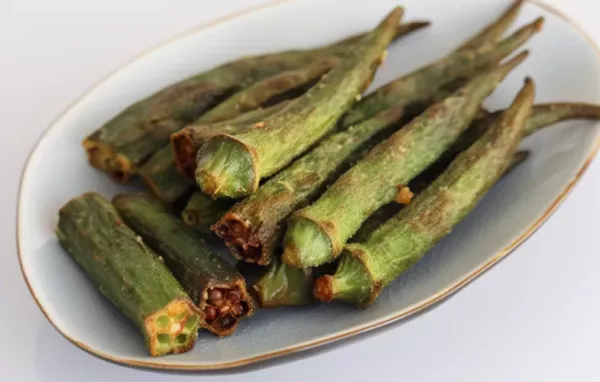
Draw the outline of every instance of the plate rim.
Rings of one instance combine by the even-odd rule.
[[[194,33],[206,30],[241,17],[283,4],[290,3],[299,0],[270,0],[254,6],[245,8],[214,19],[197,27],[192,28],[157,43],[126,60],[94,83],[73,101],[68,104],[48,125],[29,151],[24,164],[19,183],[16,219],[16,244],[19,267],[23,278],[32,297],[46,319],[58,333],[78,348],[103,360],[126,366],[160,370],[183,371],[201,371],[234,369],[281,357],[331,343],[382,327],[428,308],[448,298],[498,263],[510,254],[544,224],[566,198],[588,169],[600,148],[600,133],[596,138],[594,144],[584,161],[571,180],[540,216],[529,225],[520,235],[481,266],[459,280],[430,297],[399,312],[379,320],[375,320],[351,329],[263,354],[226,362],[206,364],[181,364],[129,359],[112,355],[95,349],[61,331],[40,302],[30,283],[23,264],[21,241],[22,192],[33,155],[61,119],[72,109],[99,86],[130,65],[157,50]],[[600,47],[587,31],[577,22],[557,8],[540,0],[523,0],[564,20],[580,34],[595,51],[598,64],[600,65]]]

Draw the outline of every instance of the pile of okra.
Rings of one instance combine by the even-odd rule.
[[[489,112],[481,104],[508,75],[527,58],[528,52],[519,48],[542,30],[542,17],[505,36],[519,13],[523,1],[516,1],[494,22],[438,60],[405,74],[373,91],[366,92],[391,43],[401,51],[403,38],[429,26],[427,21],[402,22],[403,8],[394,8],[372,31],[313,49],[285,51],[241,58],[221,65],[174,84],[134,104],[91,133],[83,142],[90,164],[122,184],[139,177],[147,188],[144,192],[118,195],[110,201],[93,192],[72,199],[61,209],[57,233],[61,244],[117,309],[136,324],[144,336],[152,356],[184,352],[192,348],[201,328],[222,337],[234,333],[239,322],[258,309],[338,301],[364,308],[373,303],[385,287],[414,264],[467,215],[502,176],[528,158],[528,152],[517,150],[522,139],[546,127],[571,118],[600,119],[600,106],[568,102],[535,104],[535,80],[528,76],[507,109]],[[233,258],[221,258],[206,240],[222,242]]]

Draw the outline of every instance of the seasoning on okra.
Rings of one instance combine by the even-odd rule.
[[[430,249],[453,229],[475,206],[506,170],[524,134],[525,125],[531,111],[534,95],[534,85],[529,78],[513,103],[484,135],[469,148],[457,157],[443,174],[420,194],[416,200],[372,233],[366,242],[349,244],[344,251],[337,270],[333,276],[323,276],[316,280],[314,290],[315,297],[323,301],[340,300],[363,307],[373,302],[387,285],[412,266]]]
[[[393,36],[395,27],[398,23],[403,12],[401,8],[395,8],[380,24],[379,26],[349,49],[339,65],[334,68],[306,93],[292,102],[288,107],[263,121],[254,124],[248,132],[233,136],[223,134],[212,138],[198,151],[197,158],[196,180],[203,192],[215,197],[241,198],[255,192],[261,179],[271,175],[283,168],[329,132],[335,127],[339,118],[352,105],[356,98],[370,82],[378,66],[384,57],[386,49]]]
[[[200,325],[220,336],[230,335],[235,329],[240,320],[253,314],[254,302],[247,292],[244,279],[234,267],[212,252],[206,243],[193,228],[187,226],[175,216],[170,214],[160,202],[145,194],[124,194],[114,197],[113,203],[126,223],[143,238],[147,244],[163,257],[166,264],[198,307],[201,314]]]
[[[366,219],[380,207],[393,201],[397,193],[397,186],[407,184],[430,165],[448,149],[469,126],[477,113],[482,102],[510,72],[527,57],[527,52],[523,52],[505,64],[485,72],[471,80],[463,87],[444,100],[430,107],[422,114],[373,149],[353,167],[341,176],[315,203],[294,213],[288,222],[288,227],[285,235],[283,259],[286,263],[296,267],[316,266],[334,260],[341,252],[347,240],[352,237]]]
[[[242,58],[216,67],[207,71],[171,85],[128,107],[86,138],[83,143],[91,165],[106,173],[118,182],[126,183],[153,154],[168,143],[170,135],[197,119],[204,112],[231,95],[265,78],[284,71],[299,68],[321,57],[333,55],[342,56],[364,35],[361,34],[324,47],[306,50],[295,50]],[[428,22],[416,22],[396,26],[395,37],[400,37],[427,26]]]
[[[196,339],[200,319],[198,309],[156,254],[146,246],[139,236],[124,224],[113,206],[106,200],[96,193],[86,193],[70,201],[61,208],[56,233],[61,244],[97,286],[101,293],[113,303],[115,307],[133,322],[144,335],[149,352],[153,357],[171,353],[182,353],[192,348]]]
[[[261,186],[254,194],[233,206],[215,225],[213,229],[223,239],[233,255],[238,259],[263,265],[269,264],[280,244],[285,227],[285,219],[294,211],[310,203],[322,192],[327,182],[332,180],[346,164],[354,160],[355,153],[380,132],[398,122],[403,114],[402,108],[392,107],[369,120],[335,134],[322,141],[313,149]]]

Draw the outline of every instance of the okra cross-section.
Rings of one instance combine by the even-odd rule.
[[[71,200],[60,210],[58,226],[56,232],[61,244],[97,286],[101,293],[112,302],[118,310],[135,323],[145,337],[149,352],[153,357],[171,353],[182,353],[192,348],[196,339],[200,317],[198,309],[156,254],[143,242],[141,238],[123,223],[117,212],[109,202],[96,193],[88,193]]]
[[[506,63],[477,76],[463,87],[442,101],[430,107],[422,114],[373,149],[353,167],[341,176],[315,203],[296,212],[290,218],[284,240],[283,260],[290,265],[298,267],[316,266],[334,260],[340,253],[348,239],[354,234],[369,216],[382,206],[393,201],[398,191],[442,155],[470,124],[479,110],[482,102],[504,78],[513,69],[528,55],[524,52]]]
[[[236,269],[213,252],[193,228],[187,226],[179,219],[168,212],[160,202],[145,194],[125,194],[114,197],[113,203],[125,221],[162,257],[167,265],[199,308],[201,315],[200,325],[220,336],[232,334],[240,320],[251,315],[254,310],[254,302],[247,292],[245,281]]]
[[[236,135],[219,135],[211,139],[198,151],[197,158],[196,180],[203,192],[215,197],[240,198],[252,194],[258,187],[260,179],[272,175],[287,165],[335,127],[337,121],[369,83],[384,57],[386,49],[393,36],[395,27],[399,21],[402,14],[402,8],[396,8],[385,18],[379,26],[353,46],[342,59],[339,65],[334,68],[306,93],[294,101],[287,107],[269,118],[254,124],[248,132]]]
[[[443,174],[428,187],[408,206],[372,233],[365,242],[350,244],[345,249],[336,272],[333,276],[324,276],[316,280],[314,291],[316,297],[324,301],[341,300],[362,306],[372,303],[386,286],[415,263],[440,240],[445,236],[471,211],[508,168],[512,158],[524,134],[526,121],[531,111],[534,95],[534,84],[528,80],[510,107],[488,131],[468,149],[457,157]]]

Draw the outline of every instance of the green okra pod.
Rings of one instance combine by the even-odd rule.
[[[144,335],[149,352],[153,356],[185,352],[192,348],[195,342],[200,319],[198,309],[156,254],[130,229],[122,223],[118,214],[109,202],[96,193],[87,193],[73,199],[61,208],[56,233],[61,244],[98,287],[101,293],[111,301],[117,309],[134,322]]]
[[[184,223],[189,226],[204,234],[212,234],[211,227],[215,223],[226,214],[229,209],[233,206],[233,202],[229,200],[215,200],[199,191],[195,191],[190,198],[182,212],[181,217]]]
[[[312,269],[308,269],[295,268],[283,263],[279,257],[275,257],[269,266],[267,272],[256,282],[252,286],[255,295],[261,308],[274,308],[284,306],[291,306],[306,305],[314,302],[313,287]]]
[[[442,175],[428,187],[408,206],[372,233],[365,242],[349,244],[344,251],[337,270],[333,276],[323,276],[316,280],[314,290],[315,296],[322,301],[341,300],[363,307],[373,302],[381,292],[383,288],[418,261],[422,256],[453,229],[475,206],[506,170],[524,134],[526,120],[530,114],[534,96],[534,85],[529,79],[513,103],[484,136],[458,157]]]
[[[501,38],[503,34],[512,24],[518,15],[524,3],[524,0],[515,0],[511,6],[497,19],[477,34],[460,45],[457,49],[457,51],[466,51],[478,48],[490,44],[494,44]]]
[[[289,51],[242,58],[222,65],[169,86],[142,100],[131,105],[86,138],[83,143],[91,165],[106,173],[118,182],[127,183],[133,175],[137,174],[140,165],[146,162],[149,157],[168,143],[170,135],[201,116],[201,114],[229,96],[265,78],[284,71],[302,67],[320,57],[334,55],[341,56],[364,35],[358,35],[330,45],[314,49]],[[396,37],[400,37],[428,25],[425,21],[396,26]]]
[[[354,45],[343,58],[340,64],[333,69],[305,94],[292,102],[288,107],[273,116],[253,125],[249,131],[235,136],[223,134],[212,138],[198,151],[197,158],[196,180],[203,192],[215,197],[241,198],[256,192],[260,179],[274,174],[288,164],[334,128],[339,118],[352,104],[356,98],[370,81],[385,55],[386,48],[393,36],[394,30],[402,14],[402,8],[396,8],[370,33]]]
[[[201,237],[191,228],[169,213],[160,202],[145,194],[125,194],[114,197],[113,203],[126,223],[143,238],[146,243],[162,256],[166,264],[198,307],[201,314],[200,325],[220,336],[229,335],[234,331],[240,320],[251,315],[254,310],[253,300],[247,293],[245,281],[237,269],[213,253]]]
[[[462,132],[468,128],[478,111],[482,102],[511,71],[527,57],[526,51],[505,63],[476,77],[460,89],[442,101],[430,107],[422,114],[373,149],[353,167],[340,177],[315,203],[296,212],[290,218],[284,240],[283,260],[292,266],[301,267],[316,266],[334,260],[341,252],[347,240],[352,237],[366,219],[380,207],[394,200],[399,190],[441,156],[458,138]]]
[[[154,195],[162,202],[166,204],[173,204],[189,192],[195,185],[194,183],[179,173],[175,165],[173,154],[170,144],[155,153],[139,170],[139,174],[143,182]]]
[[[204,114],[197,122],[201,124],[204,123],[212,123],[229,120],[249,111],[256,109],[266,103],[274,97],[308,85],[312,82],[318,81],[321,77],[334,67],[339,64],[340,59],[334,56],[320,58],[309,64],[300,68],[276,74],[254,84],[246,89],[235,94]]]
[[[375,136],[386,128],[399,122],[403,114],[403,109],[393,107],[380,113],[376,117],[337,133],[320,142],[316,147],[297,160],[290,166],[266,182],[251,196],[236,204],[214,225],[213,229],[217,235],[224,239],[233,256],[240,260],[265,265],[269,264],[276,250],[280,245],[281,239],[285,226],[284,221],[293,211],[306,205],[322,192],[327,182],[332,180],[357,152]]]
[[[408,106],[412,104],[427,103],[436,98],[437,93],[445,87],[456,82],[463,83],[463,79],[467,79],[479,74],[482,70],[494,66],[525,43],[534,35],[541,30],[544,18],[539,18],[497,44],[485,45],[474,50],[452,52],[448,56],[401,77],[383,86],[366,96],[351,109],[343,119],[342,124],[346,126],[363,120],[392,105],[402,104]]]
[[[199,149],[210,139],[220,134],[227,134],[234,135],[246,132],[252,128],[252,124],[260,121],[282,110],[289,105],[290,101],[285,101],[263,109],[257,109],[246,113],[232,120],[211,124],[204,124],[197,121],[181,130],[171,135],[171,147],[174,154],[174,159],[178,172],[190,180],[194,180],[196,165],[196,156]]]

